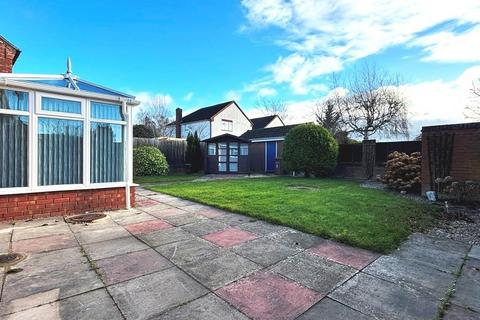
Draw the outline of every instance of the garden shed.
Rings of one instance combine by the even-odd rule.
[[[70,61],[67,61],[67,71],[63,74],[53,75],[14,74],[9,72],[12,68],[1,68],[6,72],[0,74],[0,220],[24,219],[132,207],[135,190],[132,180],[132,108],[140,103],[132,96],[83,80],[72,74]],[[2,59],[0,63],[14,63],[14,60]],[[3,41],[2,45],[9,46],[8,42]]]

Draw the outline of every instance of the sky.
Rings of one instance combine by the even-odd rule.
[[[435,0],[244,0],[80,1],[22,1],[0,0],[0,12],[7,12],[0,20],[0,34],[21,49],[22,53],[14,68],[14,73],[37,73],[56,74],[66,72],[66,57],[71,57],[74,74],[84,79],[135,95],[144,104],[158,96],[168,102],[173,116],[175,107],[182,107],[185,114],[197,108],[235,99],[249,116],[261,116],[255,102],[262,98],[281,99],[287,103],[289,116],[287,123],[314,121],[313,111],[316,104],[328,95],[330,74],[345,74],[368,62],[391,74],[398,74],[403,82],[401,88],[408,102],[412,136],[418,135],[422,125],[466,122],[464,108],[471,103],[470,90],[473,81],[480,78],[480,0],[439,1]]]

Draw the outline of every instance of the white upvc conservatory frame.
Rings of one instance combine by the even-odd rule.
[[[27,177],[28,187],[0,188],[0,195],[60,191],[96,189],[125,187],[127,208],[130,208],[130,186],[137,186],[133,182],[133,163],[132,159],[133,147],[133,121],[132,117],[133,107],[140,103],[132,99],[65,88],[57,88],[45,85],[28,83],[7,79],[0,79],[0,89],[28,92],[29,111],[23,111],[0,109],[0,114],[27,116],[29,120],[28,157]],[[39,117],[44,117],[60,119],[83,121],[83,184],[39,186],[37,182],[38,172],[38,143],[37,134]],[[102,183],[90,183],[90,132],[91,122],[108,123],[122,125],[124,141],[124,178],[122,182]],[[56,112],[41,110],[41,97],[48,97],[81,102],[82,114]],[[124,121],[99,119],[90,119],[91,101],[119,105],[124,116]]]

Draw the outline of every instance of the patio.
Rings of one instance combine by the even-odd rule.
[[[24,253],[28,256],[13,267],[24,269],[16,273],[0,272],[3,280],[0,308],[0,317],[7,319],[289,319],[433,319],[452,285],[457,284],[446,319],[479,319],[480,273],[480,248],[449,240],[441,240],[414,233],[395,253],[384,256],[323,239],[288,228],[271,224],[166,195],[140,189],[137,193],[138,208],[133,210],[108,212],[107,217],[91,224],[67,224],[60,218],[19,222],[14,225],[0,224],[0,251]],[[455,273],[462,268],[458,280]]]

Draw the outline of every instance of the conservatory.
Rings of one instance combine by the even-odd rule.
[[[134,97],[81,79],[73,75],[68,60],[66,73],[59,75],[41,75],[0,73],[0,220],[6,220],[41,217],[124,208],[129,208],[133,205],[135,189],[132,180],[132,108],[140,103]]]

